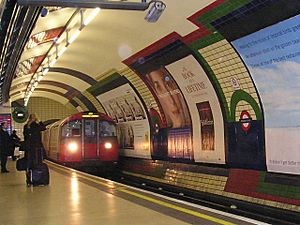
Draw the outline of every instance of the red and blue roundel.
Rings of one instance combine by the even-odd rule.
[[[243,131],[247,132],[250,128],[251,127],[251,123],[252,119],[249,113],[249,112],[244,110],[244,111],[241,112],[240,119],[241,124]]]

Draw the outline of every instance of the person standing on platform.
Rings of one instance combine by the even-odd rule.
[[[17,157],[15,155],[15,149],[16,147],[20,147],[20,139],[16,133],[17,133],[16,130],[13,130],[12,134],[10,136],[10,143],[9,141],[10,147],[10,154],[9,154],[12,158],[13,161],[15,161]]]
[[[7,159],[7,157],[9,153],[9,134],[6,129],[7,129],[7,124],[6,122],[2,122],[0,125],[0,147],[1,165],[1,173],[7,173],[9,172],[6,167]]]
[[[42,141],[41,138],[41,131],[47,130],[44,124],[38,120],[36,114],[30,114],[29,119],[27,123],[24,127],[24,131],[25,149],[26,153],[25,154],[27,158],[27,166],[26,175],[27,185],[30,185],[30,169],[42,163],[43,147]]]

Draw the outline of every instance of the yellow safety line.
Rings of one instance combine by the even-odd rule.
[[[102,184],[100,185],[106,186],[110,188],[114,188],[114,186],[110,184],[105,183],[95,179],[96,178],[90,178],[83,175],[78,174],[77,176],[87,180],[91,181],[95,183]]]
[[[126,189],[123,187],[119,187],[121,188],[117,188],[118,191],[126,193],[134,196],[165,207],[173,209],[179,211],[201,218],[224,225],[234,225],[236,224],[227,221],[210,216],[201,213],[188,209],[178,206],[168,203],[140,194],[137,193]],[[95,178],[90,178],[85,175],[78,174],[78,172],[75,173],[77,173],[77,177],[81,177],[82,178],[107,187],[113,188],[114,186],[111,185],[100,181]],[[53,166],[61,170],[65,171],[67,170],[66,168],[62,168],[58,166],[51,164],[51,166]]]
[[[110,188],[113,188],[114,186],[110,184],[105,183],[95,179],[96,178],[90,178],[85,175],[81,175],[80,172],[76,171],[76,176],[87,180],[91,181],[95,183],[102,184],[100,185],[106,186]],[[70,170],[69,168],[65,168],[58,165],[52,164],[51,162],[51,166],[55,167],[60,170],[62,171],[66,171],[69,170],[68,172],[72,172]]]
[[[210,216],[204,214],[191,210],[178,206],[171,204],[149,197],[143,195],[127,190],[124,188],[119,188],[118,191],[124,192],[128,194],[132,195],[157,204],[166,207],[170,208],[198,217],[211,221],[224,225],[234,225],[234,223],[228,222],[224,220],[220,219]]]

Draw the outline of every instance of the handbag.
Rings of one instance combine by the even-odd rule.
[[[24,156],[23,158],[18,159],[16,163],[16,169],[19,171],[25,171],[27,168],[26,163],[27,165],[27,160]]]
[[[25,141],[22,141],[21,140],[20,145],[19,151],[25,151]]]

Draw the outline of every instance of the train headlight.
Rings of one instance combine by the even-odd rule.
[[[72,142],[68,143],[67,147],[70,152],[76,152],[78,149],[78,144],[75,142]]]
[[[112,148],[112,144],[110,142],[106,142],[104,145],[105,148],[107,149],[111,149]]]

